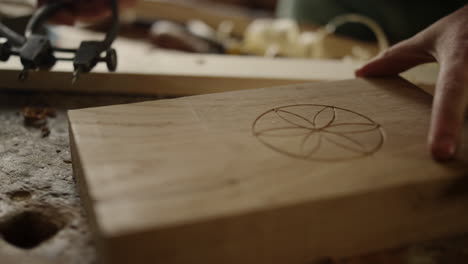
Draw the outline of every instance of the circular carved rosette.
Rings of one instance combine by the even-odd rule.
[[[384,135],[382,127],[370,118],[353,111],[333,106],[312,104],[300,104],[279,107],[269,110],[262,114],[255,120],[252,128],[254,136],[262,143],[271,149],[288,156],[301,159],[321,161],[337,161],[355,159],[371,155],[379,150],[384,142]]]

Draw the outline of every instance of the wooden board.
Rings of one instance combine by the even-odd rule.
[[[249,89],[316,81],[327,81],[340,80],[353,77],[356,65],[339,61],[259,58],[255,57],[205,55],[194,55],[153,51],[144,56],[141,53],[134,58],[130,53],[122,53],[122,63],[117,73],[108,73],[105,68],[100,67],[90,74],[83,74],[80,79],[74,86],[71,82],[72,74],[72,65],[66,64],[60,64],[53,72],[31,72],[27,81],[23,82],[19,81],[18,76],[21,68],[18,62],[7,65],[0,65],[0,89],[79,92],[86,93],[146,94],[155,95],[170,95],[181,96]]]
[[[271,58],[253,57],[180,54],[154,51],[146,56],[139,56],[135,58],[146,58],[136,62],[131,62],[124,58],[133,58],[129,55],[123,58],[124,62],[117,73],[110,73],[100,67],[93,73],[82,75],[79,81],[75,85],[71,84],[72,72],[71,65],[61,64],[52,72],[31,72],[27,81],[23,82],[18,80],[21,67],[18,62],[7,64],[0,64],[0,89],[6,89],[36,91],[51,91],[93,93],[165,95],[181,96],[242,90],[319,81],[335,81],[354,78],[354,71],[362,64],[335,60],[272,59]],[[403,74],[404,78],[433,95],[438,69],[435,64],[431,64],[418,67]]]
[[[6,64],[0,63],[0,89],[55,91],[72,91],[84,93],[104,93],[166,95],[190,95],[248,89],[316,81],[340,80],[353,77],[357,65],[353,63],[345,63],[335,60],[278,59],[258,57],[210,55],[180,53],[157,49],[150,43],[123,38],[118,38],[114,45],[119,55],[118,73],[108,73],[105,65],[100,65],[90,74],[83,74],[80,79],[75,85],[71,84],[73,65],[69,62],[61,62],[57,64],[52,72],[31,72],[28,81],[24,82],[18,81],[18,76],[22,67],[19,59],[13,58]],[[62,37],[58,43],[60,47],[75,47],[80,41],[98,39],[103,37],[99,34],[68,27],[54,27],[54,33]]]
[[[70,111],[71,141],[74,172],[98,242],[101,263],[269,263],[307,263],[323,257],[339,258],[468,231],[468,204],[464,161],[441,165],[433,161],[426,148],[426,135],[429,124],[431,97],[401,79],[359,80],[353,80],[241,91]],[[468,157],[467,144],[462,146],[462,157]]]
[[[68,64],[50,72],[30,72],[28,81],[22,82],[17,79],[21,68],[18,64],[0,65],[0,89],[6,89],[36,91],[54,91],[88,93],[166,95],[181,96],[251,89],[309,82],[326,81],[335,81],[354,78],[354,71],[362,64],[344,62],[333,60],[312,60],[255,58],[232,56],[173,54],[158,53],[151,56],[155,63],[145,66],[141,65],[127,66],[115,73],[109,73],[104,69],[99,69],[92,73],[83,75],[77,83],[72,86],[71,82],[72,74]],[[431,94],[433,94],[439,68],[435,64],[421,66],[402,74],[404,78]]]
[[[28,81],[20,82],[17,78],[22,68],[19,59],[13,58],[7,63],[0,63],[0,89],[28,90],[39,91],[56,91],[90,93],[145,94],[154,95],[172,95],[176,96],[191,95],[258,88],[318,81],[334,81],[353,78],[355,70],[361,66],[362,62],[345,61],[328,59],[324,60],[317,60],[234,56],[192,54],[172,52],[156,49],[150,43],[123,38],[118,38],[114,45],[119,55],[119,65],[117,73],[108,73],[104,65],[99,65],[92,73],[83,75],[75,85],[71,84],[73,68],[71,62],[59,62],[51,72],[31,72]],[[61,36],[58,46],[74,48],[80,41],[103,38],[99,34],[79,29],[62,26],[53,28],[54,34]],[[438,70],[434,67],[419,67],[407,73],[405,77],[418,86],[433,87]]]

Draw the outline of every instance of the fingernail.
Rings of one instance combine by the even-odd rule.
[[[360,68],[356,70],[355,71],[354,73],[356,77],[363,77],[362,70],[362,68]]]
[[[450,137],[445,137],[441,139],[440,139],[433,143],[432,150],[432,154],[434,158],[435,159],[439,161],[445,161],[450,160],[454,158],[456,153],[456,143],[454,139]]]

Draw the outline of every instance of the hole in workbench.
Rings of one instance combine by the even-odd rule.
[[[64,226],[64,222],[57,218],[53,218],[40,212],[32,211],[26,211],[13,216],[6,220],[4,223],[0,224],[0,233],[5,241],[16,247],[26,249],[32,249],[56,235]]]
[[[24,201],[29,200],[32,196],[31,192],[30,192],[26,190],[19,190],[8,193],[8,195],[11,200],[19,202],[20,201]]]

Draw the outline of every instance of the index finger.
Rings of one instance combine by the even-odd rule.
[[[445,59],[441,60],[441,67],[434,97],[430,131],[429,134],[429,147],[434,158],[438,160],[446,160],[454,158],[456,154],[458,144],[461,139],[461,133],[463,125],[465,112],[467,101],[468,78],[467,74],[468,64],[465,60],[461,57]]]

